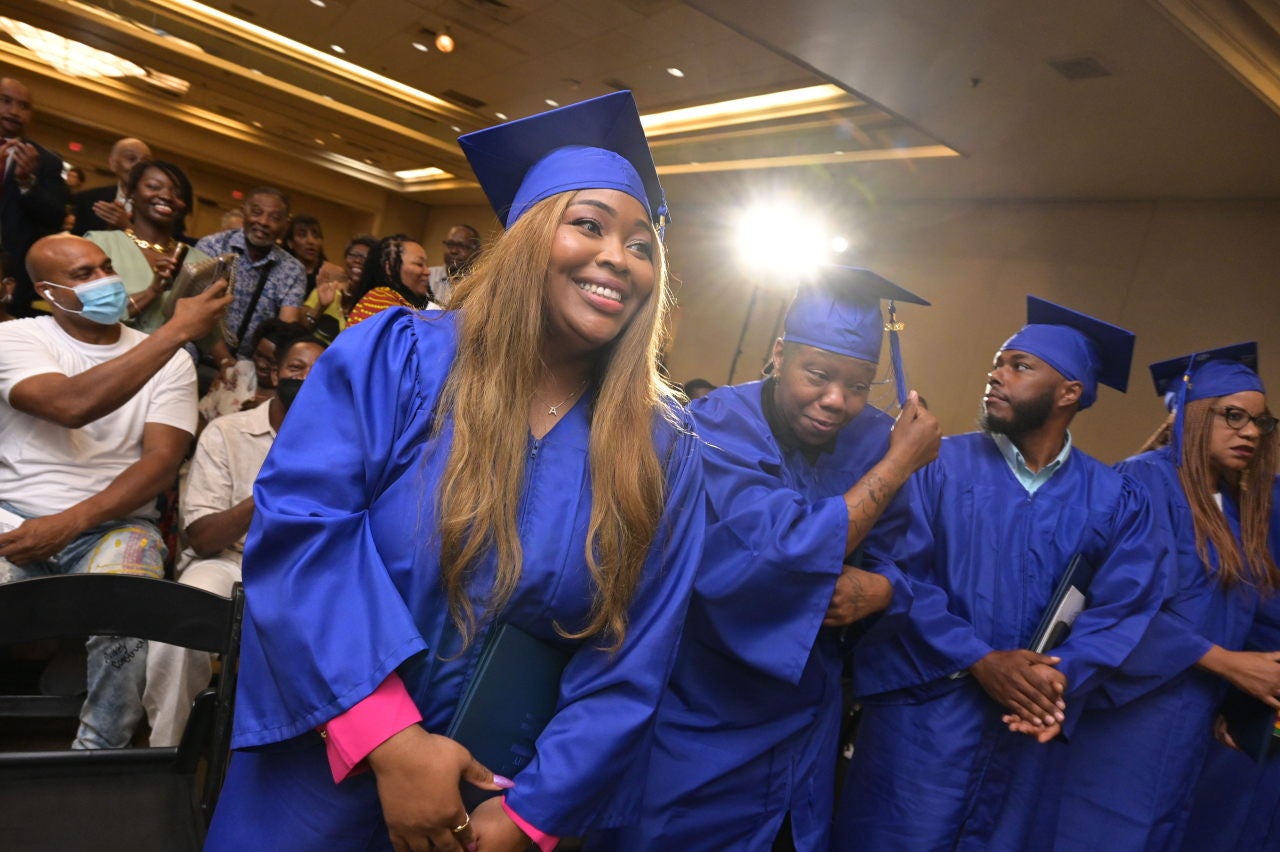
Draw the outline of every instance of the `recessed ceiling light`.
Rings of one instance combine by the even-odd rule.
[[[363,161],[366,164],[371,165],[375,164],[373,160],[369,158],[364,158]]]
[[[321,146],[325,145],[325,141],[321,138],[316,137],[313,141],[318,145],[322,145]]]
[[[260,129],[264,127],[263,123],[261,121],[253,120],[251,123],[253,126]]]
[[[333,44],[330,48],[335,52],[339,54],[345,54],[346,50],[339,45]]]
[[[670,67],[666,69],[668,74],[674,77],[678,78],[682,78],[686,75],[684,73],[681,69],[674,67]]]
[[[834,156],[835,155],[840,156],[844,155],[845,152],[842,150],[837,150],[833,151]]]
[[[425,44],[418,41],[412,42],[412,47],[417,50],[423,52],[429,52],[429,47]]]
[[[332,101],[334,100],[332,96],[326,94],[322,94],[321,96],[324,100],[328,101]]]
[[[457,132],[460,133],[462,132],[460,127],[455,125],[451,125],[450,127],[453,132]]]
[[[250,69],[253,74],[257,75],[261,75],[264,73],[259,69],[255,68],[251,68],[253,69]]]
[[[560,106],[559,102],[553,99],[547,98],[549,99],[545,99],[545,103],[549,106],[554,107],[558,107]]]
[[[341,139],[342,138],[340,134],[336,132],[331,131],[330,134],[333,138],[337,139]]]
[[[495,112],[495,116],[499,119],[504,121],[508,120],[508,116],[501,112]]]
[[[325,8],[327,4],[326,4],[325,0],[309,0],[313,5],[321,8]]]

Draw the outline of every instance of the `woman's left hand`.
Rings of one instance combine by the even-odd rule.
[[[529,847],[532,841],[510,818],[502,807],[501,797],[494,797],[482,803],[471,813],[471,825],[478,852],[522,852]]]

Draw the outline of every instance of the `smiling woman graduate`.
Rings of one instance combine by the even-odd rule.
[[[315,366],[272,450],[255,490],[257,513],[244,557],[248,604],[233,760],[208,847],[294,849],[524,849],[532,839],[548,850],[560,835],[624,822],[634,811],[656,704],[669,672],[700,548],[703,523],[700,453],[656,367],[668,297],[663,249],[655,226],[666,210],[632,97],[625,91],[462,137],[461,144],[507,230],[456,292],[449,313],[391,309],[344,333]],[[473,672],[487,634],[501,622],[570,652],[555,713],[537,741],[536,753],[514,780],[496,777],[444,733]],[[460,779],[506,793],[467,813],[458,794]],[[332,437],[321,460],[314,450],[317,433]]]

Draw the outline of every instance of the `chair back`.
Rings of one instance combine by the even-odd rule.
[[[244,600],[243,586],[236,584],[229,598],[169,581],[125,575],[73,574],[0,584],[0,645],[96,635],[129,636],[222,655],[217,687],[199,695],[179,746],[167,748],[0,753],[0,798],[9,817],[0,816],[0,837],[22,837],[52,849],[100,848],[106,838],[132,837],[130,849],[198,849],[215,808],[228,763]],[[0,715],[33,715],[20,704],[25,697],[5,696],[0,701]],[[164,810],[154,825],[144,825],[153,807],[138,807],[137,796],[144,796]],[[114,832],[101,822],[115,814],[118,825]],[[201,764],[205,767],[198,797],[196,793]]]

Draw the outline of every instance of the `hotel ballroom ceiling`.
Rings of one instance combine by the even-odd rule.
[[[728,182],[775,177],[850,187],[882,199],[999,198],[1100,199],[1280,197],[1280,88],[1275,51],[1280,14],[1273,0],[1073,0],[1069,3],[1027,3],[1014,0],[362,0],[0,0],[1,15],[127,58],[152,73],[148,78],[82,78],[61,74],[10,35],[0,35],[0,64],[37,90],[39,112],[50,121],[122,135],[145,123],[171,150],[256,177],[321,170],[430,204],[480,203],[482,198],[453,140],[461,132],[629,86],[636,93],[669,194],[696,198]],[[442,32],[453,37],[457,49],[443,54],[433,41]],[[190,84],[183,94],[155,84],[171,77]]]

